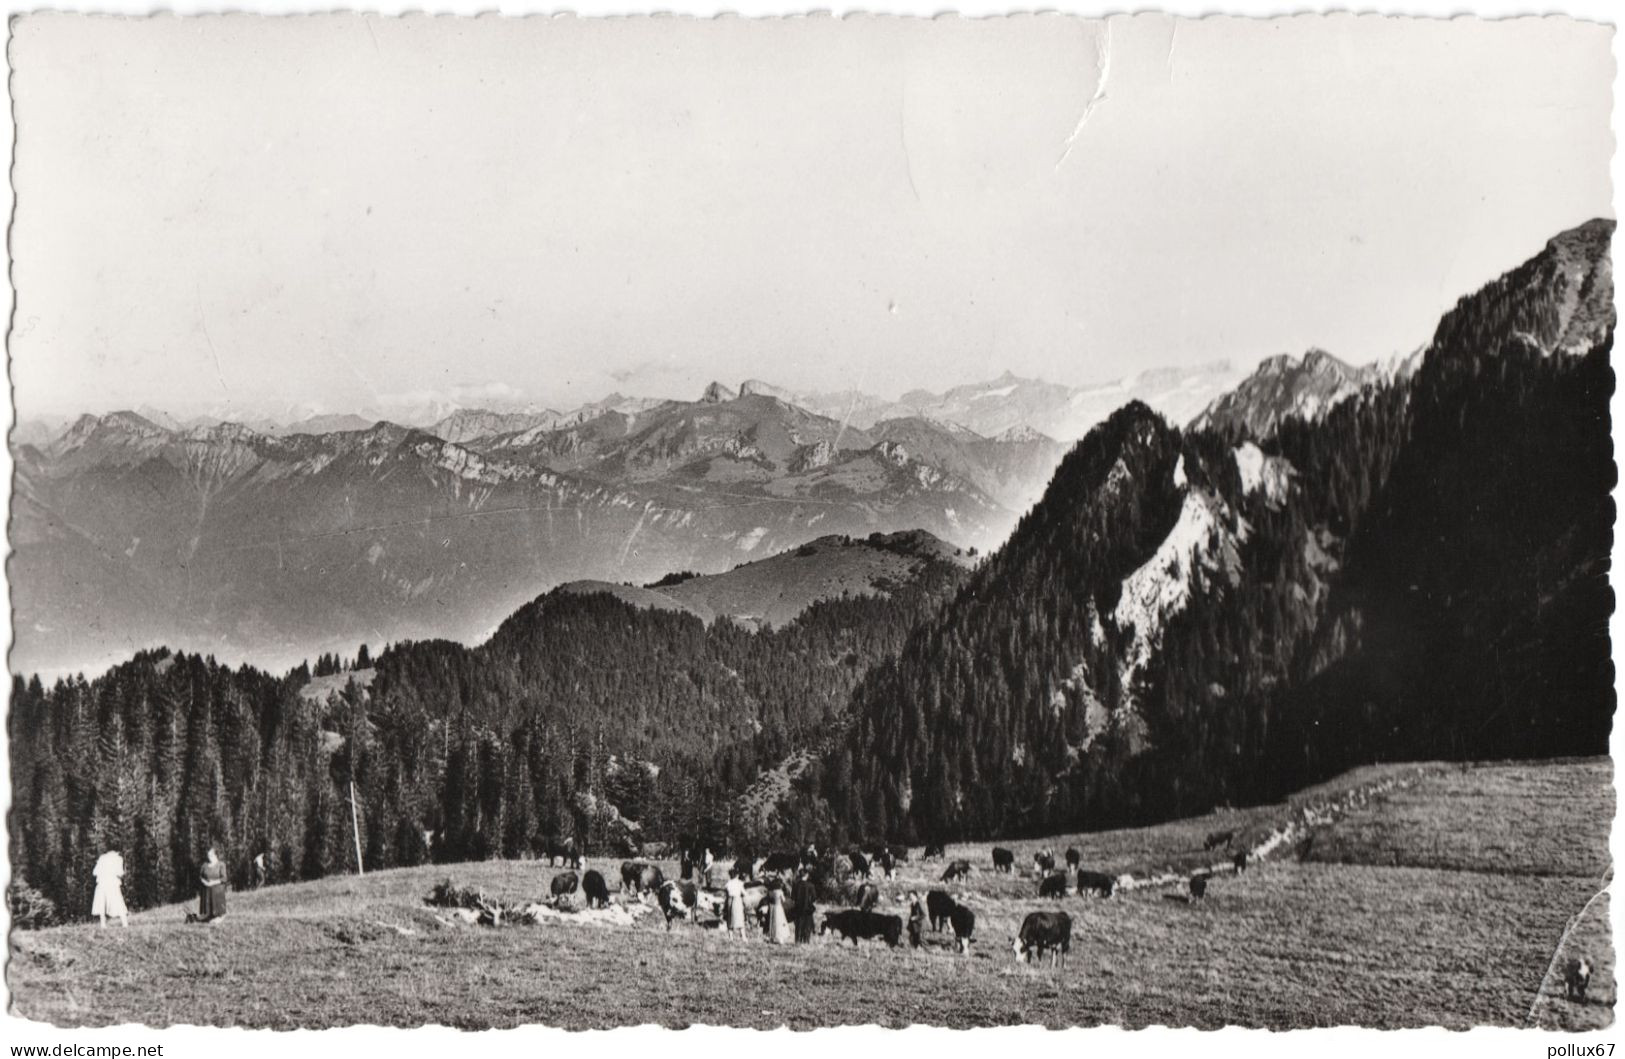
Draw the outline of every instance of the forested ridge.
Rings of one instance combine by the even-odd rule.
[[[393,645],[327,700],[300,695],[313,675],[304,665],[282,678],[193,655],[149,651],[93,680],[14,680],[10,733],[14,803],[10,821],[14,875],[73,915],[90,907],[90,868],[100,851],[121,846],[131,867],[125,890],[135,908],[181,898],[191,892],[194,866],[213,843],[242,884],[253,856],[264,851],[277,879],[311,878],[355,867],[348,797],[354,780],[364,862],[369,868],[539,853],[549,838],[575,837],[600,854],[624,853],[642,841],[706,834],[721,847],[733,811],[731,796],[795,746],[814,741],[844,706],[856,681],[966,576],[955,563],[921,558],[913,579],[882,594],[817,602],[789,625],[753,633],[725,619],[707,625],[692,615],[634,607],[606,594],[551,593],[520,610],[479,648],[439,641]],[[353,664],[324,656],[317,676]]]
[[[1616,473],[1609,430],[1613,320],[1609,222],[1594,222],[1560,236],[1530,262],[1464,299],[1444,318],[1417,374],[1371,385],[1318,420],[1289,419],[1268,438],[1239,429],[1179,433],[1142,406],[1126,407],[1067,456],[1047,493],[996,556],[858,692],[850,738],[802,781],[821,792],[845,833],[919,840],[1018,834],[1140,823],[1278,796],[1356,764],[1394,759],[1511,757],[1606,753],[1615,701],[1607,622],[1614,601],[1607,583]]]

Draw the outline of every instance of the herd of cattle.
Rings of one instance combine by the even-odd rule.
[[[899,866],[910,861],[907,848],[883,847],[822,854],[811,846],[801,852],[777,852],[758,857],[748,851],[737,854],[726,874],[742,884],[744,911],[765,925],[770,892],[795,885],[797,902],[840,903],[851,907],[825,912],[817,933],[835,935],[842,941],[878,940],[895,949],[907,938],[910,947],[924,947],[927,927],[934,933],[951,927],[957,952],[969,953],[976,929],[976,913],[941,888],[907,894],[908,919],[875,910],[882,897],[873,877],[895,879]],[[620,892],[640,898],[652,894],[664,915],[668,931],[676,920],[698,921],[702,912],[721,919],[727,892],[716,880],[722,869],[707,848],[683,847],[679,854],[680,879],[667,879],[660,867],[643,860],[627,860],[620,865]],[[1051,849],[1035,852],[1032,862],[1039,897],[1059,900],[1071,894],[1111,899],[1124,881],[1117,876],[1083,868],[1078,849],[1066,849],[1062,867]],[[546,846],[549,863],[566,868],[550,882],[554,901],[572,900],[579,889],[588,908],[609,906],[610,886],[601,871],[586,869],[579,846],[568,840]],[[1016,959],[1025,962],[1048,956],[1063,966],[1071,945],[1072,919],[1064,911],[1034,911],[1025,917],[1011,947]],[[992,847],[990,860],[994,873],[1015,874],[1015,854],[1007,848]],[[966,859],[947,863],[939,878],[945,883],[968,879],[976,868]],[[1188,878],[1189,901],[1204,899],[1211,873],[1203,872]],[[1228,848],[1235,839],[1234,831],[1209,834],[1203,849]],[[926,845],[923,860],[946,860],[942,845]],[[1236,872],[1245,871],[1249,854],[1244,850],[1233,855]]]

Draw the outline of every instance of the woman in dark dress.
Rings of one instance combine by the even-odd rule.
[[[200,870],[200,881],[198,918],[206,923],[222,917],[226,914],[226,877],[224,865],[218,857],[215,849],[211,847],[207,852],[206,859]]]

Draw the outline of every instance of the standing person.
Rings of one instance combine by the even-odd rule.
[[[806,871],[799,871],[791,892],[791,913],[794,923],[795,942],[800,945],[810,942],[813,932],[816,907],[816,890]]]
[[[745,886],[737,870],[733,870],[725,887],[727,927],[730,933],[736,935],[742,939],[745,937],[746,917],[744,902]]]
[[[782,883],[775,880],[769,887],[768,899],[770,903],[768,912],[767,933],[768,942],[774,944],[789,944],[791,940],[791,932],[789,919],[786,913],[785,894]]]
[[[101,928],[106,929],[108,916],[114,916],[120,919],[124,927],[128,928],[128,912],[122,893],[122,878],[125,869],[121,853],[111,849],[100,856],[93,869],[93,875],[96,880],[91,914],[99,918]]]
[[[224,865],[220,860],[215,849],[211,846],[207,852],[205,861],[200,870],[199,910],[197,915],[201,921],[208,922],[221,918],[226,914],[226,877]]]
[[[253,886],[256,890],[264,886],[268,880],[268,873],[264,851],[255,855],[252,865],[253,873]]]

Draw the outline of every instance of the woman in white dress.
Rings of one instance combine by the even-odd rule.
[[[781,885],[770,885],[768,897],[770,902],[767,929],[767,940],[774,944],[790,944],[792,936],[790,922],[785,905],[785,893]]]
[[[736,872],[731,872],[729,880],[725,886],[726,900],[725,909],[727,928],[730,935],[743,939],[746,935],[746,911],[744,905],[745,885]]]
[[[122,877],[124,873],[124,864],[121,853],[115,850],[106,852],[100,856],[93,869],[93,875],[96,880],[91,913],[99,918],[101,927],[106,929],[108,916],[118,917],[124,926],[128,928],[128,912],[122,893]]]

